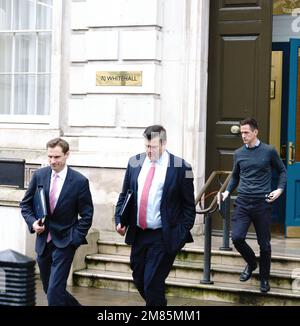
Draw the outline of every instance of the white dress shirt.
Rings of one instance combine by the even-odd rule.
[[[258,147],[260,145],[260,141],[258,138],[255,144],[252,148]],[[244,145],[248,148],[250,148],[248,144],[246,144]]]
[[[57,202],[63,186],[65,180],[67,175],[67,172],[68,168],[66,164],[62,171],[61,171],[58,173],[52,170],[51,177],[50,189],[49,193],[50,195],[54,179],[54,175],[57,174],[57,190],[55,194],[55,207]]]
[[[162,227],[160,211],[161,200],[166,176],[167,168],[169,164],[169,153],[165,150],[162,154],[159,160],[155,161],[155,171],[148,197],[147,214],[147,228],[156,229]],[[138,220],[141,197],[146,177],[150,168],[152,163],[150,159],[146,157],[138,177],[138,204],[137,221],[137,225],[139,225]]]

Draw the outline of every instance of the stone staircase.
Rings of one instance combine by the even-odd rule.
[[[203,269],[203,248],[185,247],[177,256],[174,266],[167,280],[167,296],[185,297],[197,299],[248,305],[300,305],[300,285],[298,291],[294,288],[299,279],[292,279],[292,273],[295,269],[300,268],[300,257],[272,256],[272,267],[270,281],[271,291],[266,294],[260,293],[259,288],[258,268],[253,274],[252,278],[243,284],[239,280],[239,274],[243,270],[245,263],[238,253],[216,250],[212,250],[212,268],[211,279],[214,284],[201,284]],[[73,283],[79,286],[105,288],[124,291],[136,292],[132,279],[129,263],[130,247],[118,240],[98,240],[98,253],[86,256],[86,268],[73,273]]]

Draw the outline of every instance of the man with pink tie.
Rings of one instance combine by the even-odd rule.
[[[93,211],[93,206],[88,179],[78,172],[67,166],[66,162],[69,156],[69,144],[64,140],[60,138],[51,139],[47,144],[48,160],[50,166],[42,168],[36,171],[33,176],[26,193],[20,205],[22,214],[28,226],[30,233],[37,233],[36,244],[37,260],[44,291],[47,295],[48,303],[51,306],[76,306],[81,304],[66,290],[67,280],[76,249],[82,244],[88,243],[85,238],[92,223]],[[35,195],[39,186],[44,189],[45,195],[47,214],[44,225],[41,224],[35,213]]]
[[[145,146],[145,152],[131,157],[128,164],[122,188],[116,207],[115,217],[116,229],[119,234],[126,235],[125,242],[131,246],[130,264],[135,285],[148,306],[165,306],[167,302],[165,295],[165,281],[173,265],[176,255],[185,244],[193,241],[190,231],[194,224],[195,216],[195,208],[193,178],[191,166],[182,159],[173,155],[166,150],[166,131],[161,125],[154,125],[146,128],[143,134]],[[125,225],[120,224],[122,220],[121,213],[128,189],[133,192],[132,199],[128,204],[130,208],[126,210]]]

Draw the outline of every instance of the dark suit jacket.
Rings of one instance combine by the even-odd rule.
[[[85,238],[92,223],[93,211],[93,206],[88,179],[78,172],[68,167],[66,178],[55,208],[52,215],[50,212],[49,203],[49,194],[51,171],[51,167],[46,167],[38,170],[34,173],[28,189],[23,199],[20,204],[22,214],[28,226],[30,232],[33,233],[32,225],[37,219],[34,212],[34,196],[38,185],[42,185],[44,189],[45,193],[48,216],[45,221],[46,231],[36,237],[36,252],[40,255],[44,252],[48,231],[49,228],[52,240],[56,247],[63,248],[71,244],[76,248],[82,244],[88,243]],[[82,217],[78,220],[78,213]]]
[[[169,163],[167,170],[161,202],[160,213],[161,213],[163,237],[167,250],[170,254],[176,253],[184,246],[186,242],[193,242],[190,230],[193,227],[195,218],[195,205],[193,179],[191,166],[182,159],[170,154]],[[128,215],[128,226],[125,241],[128,244],[132,244],[135,238],[137,219],[137,198],[138,184],[137,180],[144,160],[147,154],[143,153],[130,158],[123,183],[123,187],[116,206],[115,220],[116,226],[120,221],[120,212],[127,190],[129,189],[133,190],[134,194],[133,204]]]

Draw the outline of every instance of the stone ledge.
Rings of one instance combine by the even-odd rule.
[[[18,207],[20,202],[24,196],[25,192],[25,190],[12,187],[4,186],[0,186],[0,206],[9,206]]]

